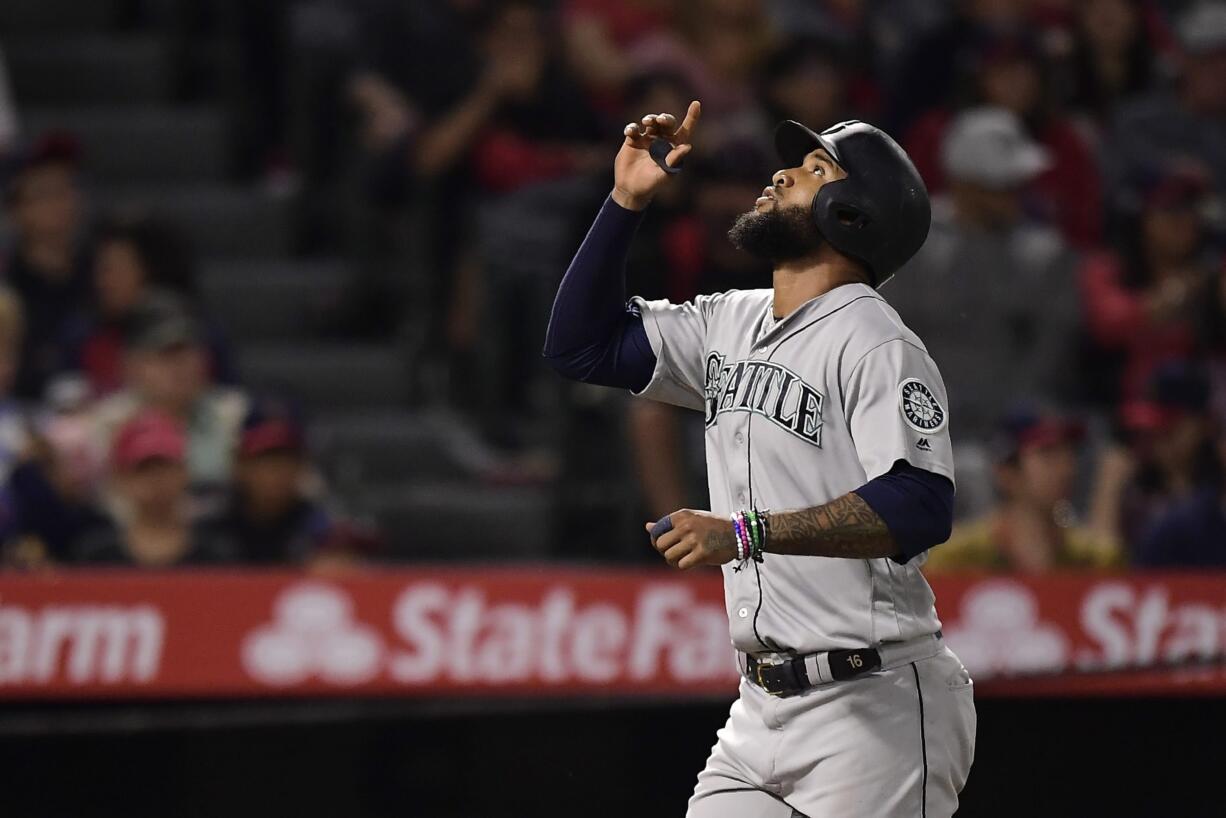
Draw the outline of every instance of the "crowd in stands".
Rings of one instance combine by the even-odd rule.
[[[371,547],[372,537],[333,513],[316,485],[300,417],[291,402],[248,394],[236,385],[225,335],[200,313],[190,253],[174,230],[148,217],[117,218],[86,226],[75,144],[67,136],[53,135],[35,140],[12,155],[3,193],[13,241],[4,261],[4,288],[0,290],[0,421],[0,554],[6,564],[32,568],[55,564],[98,564],[161,567],[218,563],[334,565]]]
[[[932,551],[928,570],[1226,566],[1226,2],[1210,0],[388,0],[255,3],[236,36],[260,104],[239,105],[245,168],[252,180],[294,177],[303,253],[342,250],[363,270],[337,311],[335,333],[402,335],[423,390],[509,450],[543,444],[587,465],[563,473],[582,481],[615,461],[573,447],[609,454],[641,489],[636,520],[703,503],[700,421],[669,408],[559,383],[538,359],[553,289],[607,190],[623,123],[702,99],[703,125],[687,167],[649,209],[628,264],[629,292],[681,301],[701,292],[770,285],[770,271],[732,248],[724,236],[736,215],[749,209],[774,168],[773,124],[790,117],[818,130],[852,117],[882,125],[911,153],[933,197],[933,228],[923,251],[881,290],[928,346],[946,380],[958,470],[958,521],[951,542]],[[9,564],[323,561],[369,550],[371,539],[331,511],[292,403],[243,392],[223,329],[211,323],[195,293],[191,256],[168,226],[146,218],[85,223],[72,139],[52,134],[9,148],[4,190],[9,241],[0,300],[0,464],[5,484],[0,532]],[[584,412],[601,401],[621,436],[598,427],[560,439],[558,414]]]

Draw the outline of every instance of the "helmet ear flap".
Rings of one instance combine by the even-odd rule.
[[[823,188],[814,197],[811,210],[812,219],[815,227],[826,241],[831,239],[827,232],[838,232],[844,230],[856,232],[869,226],[873,220],[872,215],[863,208],[852,202],[834,200],[833,196]]]
[[[833,206],[833,215],[840,227],[855,229],[860,229],[865,227],[873,220],[869,214],[858,208],[849,205],[837,204]]]
[[[867,227],[874,221],[871,213],[857,202],[854,194],[839,196],[841,182],[830,182],[823,186],[814,197],[812,212],[815,224],[828,240],[825,230],[834,231],[845,229],[856,231]]]
[[[847,197],[835,198],[841,181],[827,183],[815,195],[811,211],[814,225],[824,240],[836,249],[863,265],[873,286],[877,287],[878,277],[871,264],[860,249],[864,243],[872,238],[868,229],[874,222],[873,215],[865,208],[853,201],[846,201]]]

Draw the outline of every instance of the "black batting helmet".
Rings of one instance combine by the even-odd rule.
[[[835,249],[867,266],[874,286],[880,286],[919,250],[928,235],[931,222],[931,209],[927,189],[905,151],[888,135],[872,125],[854,120],[839,123],[819,134],[793,120],[782,122],[775,131],[776,149],[787,167],[799,167],[808,153],[823,147],[846,172],[848,178],[824,184],[813,200],[812,215],[820,234]]]

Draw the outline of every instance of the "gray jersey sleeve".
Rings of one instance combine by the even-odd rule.
[[[719,295],[703,295],[683,304],[674,304],[666,300],[647,301],[636,296],[631,302],[640,310],[647,336],[656,358],[656,366],[650,383],[637,395],[658,401],[700,411],[705,411],[705,375],[704,360],[709,319]]]
[[[924,349],[904,339],[894,339],[876,346],[855,363],[844,389],[844,406],[858,458],[869,480],[888,472],[896,461],[905,460],[914,466],[954,480],[953,456],[949,433],[948,401],[945,387],[935,363]]]

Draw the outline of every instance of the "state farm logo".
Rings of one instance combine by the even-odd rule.
[[[491,685],[605,685],[621,681],[654,682],[663,676],[677,682],[726,683],[737,677],[723,606],[698,600],[685,585],[647,584],[631,600],[580,602],[574,590],[559,584],[525,599],[494,600],[478,585],[420,582],[403,589],[391,604],[389,620],[378,630],[356,619],[351,596],[341,588],[315,582],[289,587],[274,601],[272,621],[259,626],[243,639],[240,651],[244,670],[256,681],[282,688],[315,680],[343,687],[378,681],[398,687],[417,687],[447,683]]]
[[[335,685],[355,685],[371,680],[380,671],[383,655],[382,639],[376,631],[354,620],[352,601],[344,592],[325,585],[312,584],[295,586],[281,594],[274,605],[274,620],[254,631],[244,640],[241,651],[243,666],[251,676],[269,685],[284,686],[298,684],[314,677]]]
[[[958,624],[944,629],[946,640],[964,663],[974,673],[984,675],[1030,673],[1057,669],[1065,665],[1070,655],[1070,644],[1060,627],[1040,621],[1037,602],[1032,592],[1024,585],[1006,580],[993,580],[974,587],[962,599]]]

